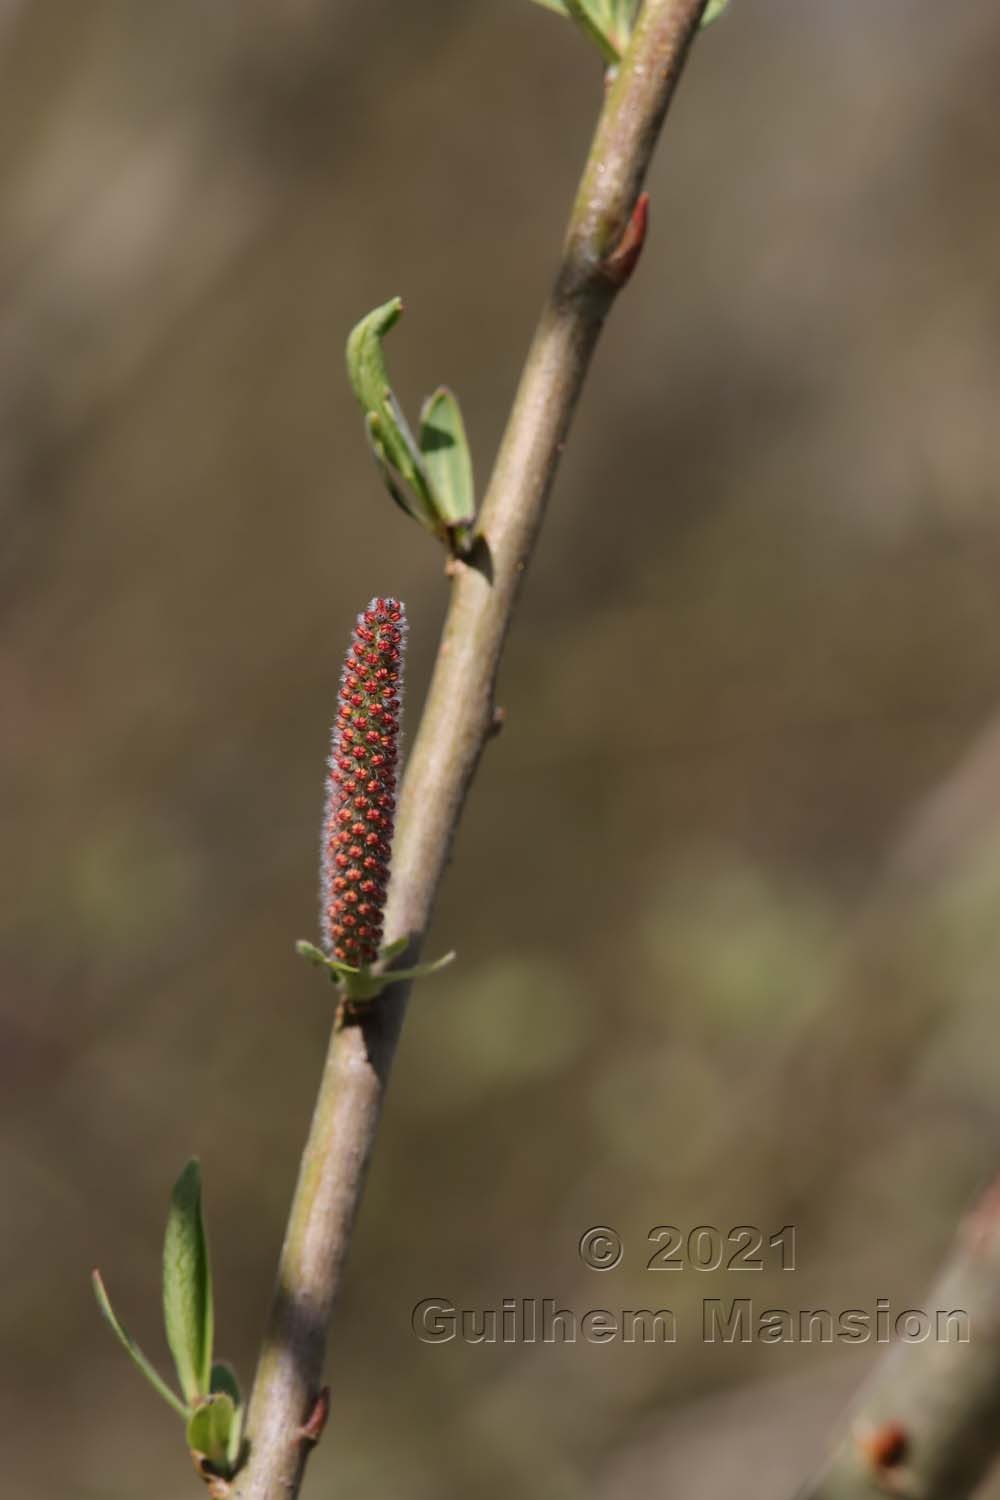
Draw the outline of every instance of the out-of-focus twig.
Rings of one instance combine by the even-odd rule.
[[[919,1500],[962,1500],[976,1489],[1000,1450],[1000,1178],[962,1224],[952,1254],[920,1310],[914,1310],[913,1334],[927,1328],[926,1336],[896,1343],[860,1396],[826,1468],[800,1491],[797,1500],[867,1500],[887,1493]]]

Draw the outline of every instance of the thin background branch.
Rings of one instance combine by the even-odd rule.
[[[845,1432],[819,1475],[800,1490],[796,1500],[862,1500],[880,1493],[920,1496],[920,1500],[962,1500],[974,1492],[994,1462],[1000,1437],[1000,1183],[996,1181],[961,1226],[951,1255],[920,1309],[933,1323],[929,1338],[920,1342],[896,1343],[852,1407]],[[957,1337],[958,1326],[936,1328],[938,1313],[947,1319],[954,1313],[967,1314],[968,1338]]]

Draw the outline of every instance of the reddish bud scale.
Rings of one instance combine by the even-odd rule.
[[[402,706],[401,702],[406,633],[405,607],[396,599],[374,598],[358,619],[343,668],[328,767],[321,864],[321,937],[327,955],[357,968],[375,961],[381,944],[393,831]]]

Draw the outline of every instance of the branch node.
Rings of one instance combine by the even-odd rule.
[[[869,1430],[859,1437],[859,1445],[873,1466],[878,1469],[895,1468],[901,1464],[906,1455],[908,1447],[908,1435],[904,1426],[898,1421],[886,1421],[877,1427]]]
[[[308,1417],[299,1429],[299,1439],[313,1448],[318,1443],[326,1425],[330,1408],[330,1386],[324,1386],[320,1391],[313,1404]]]
[[[639,195],[625,230],[617,246],[601,261],[600,270],[601,276],[616,289],[622,288],[632,276],[645,243],[648,221],[649,194],[644,191]]]
[[[215,1472],[205,1454],[191,1450],[191,1456],[196,1472],[205,1484],[210,1500],[228,1500],[232,1493],[232,1485],[229,1480]]]

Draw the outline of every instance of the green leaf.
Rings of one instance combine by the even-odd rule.
[[[433,532],[438,531],[430,485],[419,450],[390,385],[381,341],[398,320],[403,310],[402,300],[397,297],[376,308],[358,322],[348,337],[346,355],[348,378],[365,415],[366,429],[373,454],[392,497],[405,511]]]
[[[639,0],[585,0],[595,20],[599,24],[606,35],[617,47],[619,53],[623,52],[629,41],[637,18],[639,7]]]
[[[389,382],[382,342],[402,313],[402,301],[397,297],[371,311],[352,329],[347,342],[346,361],[350,383],[365,414],[365,427],[371,451],[390,495],[403,510],[456,552],[459,548],[462,529],[471,524],[474,512],[471,461],[457,400],[443,387],[431,397],[422,415],[421,441],[416,443]],[[427,411],[434,406],[433,425],[427,427]]]
[[[370,966],[354,967],[328,957],[313,944],[305,940],[300,940],[295,944],[298,954],[314,964],[324,968],[338,981],[347,1000],[355,1004],[364,1004],[376,999],[388,985],[431,975],[449,964],[457,957],[453,950],[437,960],[411,968],[375,974]],[[384,963],[399,955],[408,944],[409,938],[403,937],[380,949],[379,960]]]
[[[596,44],[608,66],[613,66],[619,61],[623,45],[612,34],[614,20],[610,12],[615,8],[605,0],[565,0],[565,8],[569,16],[588,37]]]
[[[419,493],[411,494],[405,487],[401,477],[390,461],[387,447],[382,438],[384,424],[377,413],[369,412],[364,420],[371,453],[392,500],[409,516],[429,529],[434,530],[433,510],[423,500]]]
[[[535,0],[535,3],[576,22],[578,26],[600,49],[607,65],[612,65],[619,61],[629,42],[638,16],[639,0]],[[708,0],[700,25],[706,28],[728,8],[729,0]]]
[[[457,958],[456,952],[452,950],[436,960],[418,965],[409,969],[394,970],[382,976],[383,983],[388,984],[427,977],[436,973],[448,966]]]
[[[213,1302],[210,1267],[201,1206],[201,1174],[198,1159],[191,1159],[184,1168],[174,1187],[169,1208],[163,1252],[163,1303],[167,1338],[174,1360],[182,1390],[190,1405],[209,1392],[212,1363],[213,1329]]]
[[[419,445],[433,494],[437,514],[452,528],[470,526],[475,516],[474,484],[471,458],[460,408],[456,397],[447,387],[441,386],[425,401],[421,414]]]
[[[298,955],[304,958],[315,966],[328,967],[328,961],[324,952],[316,945],[306,940],[298,940],[295,945],[295,949]]]
[[[535,2],[570,19],[596,44],[608,66],[612,66],[620,60],[620,55],[628,36],[638,0],[535,0]],[[628,29],[621,23],[622,12],[630,12]]]
[[[381,341],[399,319],[403,310],[402,298],[395,297],[371,311],[355,325],[348,337],[346,352],[348,375],[359,402],[365,411],[380,410],[389,385]]]
[[[157,1393],[168,1403],[181,1418],[187,1420],[189,1410],[163,1380],[115,1315],[99,1271],[95,1269],[92,1274],[92,1285],[100,1311],[132,1360]]]
[[[231,1457],[234,1430],[237,1434],[235,1447],[238,1455],[240,1418],[231,1396],[225,1391],[206,1396],[194,1410],[187,1423],[187,1443],[192,1452],[203,1455],[212,1467],[224,1474],[228,1473],[234,1461]]]
[[[239,1408],[243,1402],[237,1378],[231,1366],[224,1362],[216,1362],[212,1365],[210,1381],[210,1394],[227,1394],[231,1399],[235,1408]]]
[[[424,978],[437,972],[451,963],[457,955],[452,951],[435,961],[421,964],[411,968],[394,970],[381,974],[374,974],[370,969],[350,970],[340,964],[335,967],[347,999],[354,1004],[366,1004],[378,998],[385,988],[397,983]]]
[[[700,25],[703,28],[709,25],[722,15],[724,11],[728,8],[729,0],[709,0],[703,13]]]
[[[239,1462],[242,1436],[243,1416],[242,1397],[235,1373],[229,1365],[219,1362],[212,1365],[211,1384],[211,1394],[226,1394],[232,1402],[234,1409],[234,1417],[230,1432],[227,1453],[227,1458],[230,1469],[236,1468]]]

